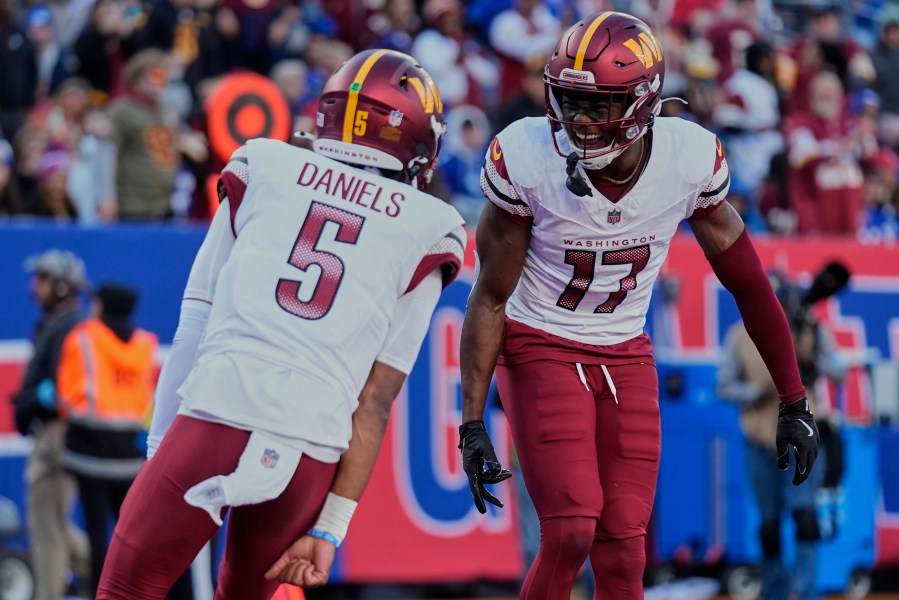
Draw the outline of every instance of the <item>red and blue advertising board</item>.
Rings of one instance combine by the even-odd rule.
[[[523,569],[513,485],[496,490],[507,506],[503,510],[491,508],[482,517],[473,506],[456,447],[461,411],[459,372],[459,336],[475,260],[471,248],[464,273],[443,295],[413,373],[397,400],[376,470],[339,555],[335,578],[355,582],[416,582],[519,578]],[[38,315],[28,296],[28,275],[21,269],[24,258],[50,247],[69,248],[84,258],[92,280],[115,279],[131,282],[142,292],[137,319],[164,341],[170,340],[176,328],[181,294],[195,252],[202,240],[203,228],[129,227],[89,229],[9,225],[0,229],[0,280],[4,284],[6,310],[0,312],[0,433],[0,450],[14,438],[8,397],[20,380],[31,328]],[[899,248],[861,245],[850,241],[798,241],[759,238],[757,245],[764,264],[807,278],[828,261],[837,257],[851,269],[854,278],[848,290],[817,307],[823,319],[832,325],[842,348],[859,351],[876,348],[884,359],[899,359]],[[680,300],[668,309],[667,354],[712,361],[728,325],[739,317],[728,294],[722,291],[696,243],[688,236],[674,241],[664,273],[680,281]],[[899,490],[895,479],[884,486],[877,521],[878,561],[899,562]],[[863,369],[857,369],[837,402],[854,423],[866,424],[871,416],[870,384]],[[503,463],[511,464],[511,444],[503,415],[498,408],[487,413],[486,420]],[[22,483],[5,476],[0,491]]]

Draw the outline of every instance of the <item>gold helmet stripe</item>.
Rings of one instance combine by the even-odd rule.
[[[582,70],[586,52],[595,32],[604,21],[610,16],[614,14],[613,10],[601,14],[593,20],[587,29],[579,44],[573,68],[576,70]]]
[[[363,64],[354,78],[349,90],[343,126],[343,134],[342,141],[349,143],[353,142],[353,128],[355,123],[359,92],[360,92],[365,79],[378,60],[391,50],[382,49],[375,52],[368,57]]]

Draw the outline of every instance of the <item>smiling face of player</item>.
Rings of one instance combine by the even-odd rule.
[[[615,142],[619,129],[619,122],[624,117],[626,94],[607,94],[587,93],[570,90],[563,92],[561,99],[561,112],[566,131],[570,140],[578,149],[590,152],[602,150],[610,147]]]

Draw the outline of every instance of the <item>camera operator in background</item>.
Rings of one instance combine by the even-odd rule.
[[[801,379],[807,391],[810,411],[814,414],[821,438],[821,456],[825,468],[813,470],[804,486],[791,486],[789,474],[778,470],[773,459],[776,452],[776,425],[779,400],[772,380],[741,322],[734,324],[727,334],[717,381],[717,391],[720,396],[741,406],[740,424],[747,441],[747,460],[750,482],[761,515],[760,538],[762,550],[762,600],[787,600],[792,593],[800,600],[815,600],[819,598],[815,584],[818,541],[823,538],[816,511],[816,499],[823,488],[837,488],[842,474],[842,445],[832,420],[815,400],[815,384],[822,375],[837,383],[843,381],[846,368],[840,361],[832,334],[816,320],[810,309],[812,305],[836,293],[848,283],[849,273],[843,265],[831,262],[815,278],[810,288],[804,292],[782,272],[770,272],[768,278],[790,322]],[[795,521],[796,559],[791,571],[783,563],[781,536],[781,516],[787,510]]]
[[[69,520],[76,493],[75,479],[64,470],[61,459],[66,433],[66,426],[56,409],[56,376],[63,339],[83,318],[79,295],[87,286],[86,270],[83,261],[71,252],[52,249],[26,260],[25,269],[33,273],[31,292],[42,313],[33,336],[33,353],[27,365],[21,388],[13,397],[16,425],[21,435],[34,435],[34,445],[26,467],[28,527],[36,582],[35,600],[57,600],[66,593],[69,568],[87,574],[89,547],[86,536]]]

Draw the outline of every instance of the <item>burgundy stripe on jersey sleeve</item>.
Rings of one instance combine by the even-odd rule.
[[[715,211],[725,199],[730,186],[730,176],[727,161],[720,140],[716,138],[716,150],[714,167],[712,177],[697,198],[693,214],[690,219],[700,219]]]
[[[511,182],[504,160],[504,156],[498,138],[494,139],[487,151],[487,155],[482,167],[480,181],[481,188],[486,198],[509,214],[527,223],[531,222],[534,217],[530,207],[521,197]]]
[[[249,172],[247,152],[245,146],[241,146],[232,155],[228,163],[222,171],[218,185],[220,200],[225,196],[229,197],[231,227],[236,237],[236,229],[234,224],[237,211],[243,200],[249,178]]]
[[[443,287],[447,287],[456,277],[463,263],[467,236],[464,226],[459,226],[439,240],[428,252],[423,258],[416,269],[407,288],[406,293],[412,290],[429,274],[436,268],[441,268]]]

